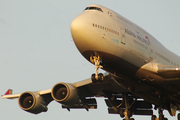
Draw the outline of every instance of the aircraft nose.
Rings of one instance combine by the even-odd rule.
[[[74,33],[75,29],[77,29],[78,22],[78,18],[76,17],[71,23],[71,28],[70,26],[71,30],[71,33]]]
[[[78,35],[83,34],[84,24],[83,24],[85,20],[83,19],[82,15],[80,15],[76,17],[71,23],[71,33],[74,41],[78,40],[76,39],[80,37],[80,36]]]
[[[76,46],[79,50],[81,53],[84,49],[83,48],[85,47],[86,43],[85,43],[87,35],[86,37],[86,33],[87,28],[86,23],[86,17],[85,19],[84,15],[81,15],[81,14],[75,18],[71,23],[71,34],[74,42]]]
[[[77,17],[71,22],[71,33],[74,41],[77,40],[73,38],[77,38],[77,35],[80,29],[81,24],[80,23],[80,19],[81,18]]]
[[[96,29],[93,28],[93,19],[92,17],[94,14],[90,12],[86,12],[82,13],[73,20],[71,24],[71,34],[74,42],[76,46],[80,52],[80,53],[84,55],[87,52],[91,51],[98,50],[102,51],[104,48],[105,47],[101,44],[104,44],[104,38],[103,40],[102,35],[97,32]]]

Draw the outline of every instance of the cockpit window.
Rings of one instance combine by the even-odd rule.
[[[95,7],[88,7],[84,10],[97,10],[103,12],[101,8]]]

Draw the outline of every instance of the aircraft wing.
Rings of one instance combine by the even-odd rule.
[[[14,94],[10,93],[12,94],[7,94],[7,92],[12,89],[8,89],[8,90],[3,96],[2,94],[2,98],[5,99],[12,99],[19,98],[21,94]],[[36,92],[40,95],[48,94],[51,93],[51,89],[49,89],[45,90],[38,91]]]
[[[166,79],[171,78],[180,78],[180,67],[176,66],[162,65],[158,65],[158,73],[165,78],[168,78]]]
[[[125,96],[125,94],[129,96],[133,101],[131,101],[133,105],[131,106],[136,110],[132,113],[134,114],[141,115],[152,115],[152,105],[149,103],[141,99],[140,101],[136,99],[140,97],[136,97],[138,96],[143,97],[146,95],[140,94],[135,94],[131,89],[131,91],[123,86],[117,82],[118,80],[123,79],[109,73],[107,74],[108,73],[104,74],[104,78],[103,82],[97,82],[93,83],[91,79],[88,79],[74,83],[57,83],[53,88],[45,90],[35,91],[29,91],[19,94],[11,94],[12,92],[7,91],[5,95],[2,96],[2,98],[11,99],[18,98],[19,105],[22,109],[26,111],[34,114],[38,114],[42,112],[46,112],[48,109],[47,107],[50,102],[54,100],[62,104],[62,108],[66,108],[67,110],[74,109],[85,109],[87,110],[92,109],[96,109],[97,107],[97,103],[95,97],[105,97],[105,101],[108,107],[108,109],[109,113],[114,114],[119,114],[118,108],[125,109],[124,103],[122,97],[123,99],[123,93]],[[176,67],[163,65],[162,64],[154,63],[148,63],[140,68],[137,72],[141,73],[142,75],[147,71],[153,73],[151,77],[152,77],[153,80],[154,74],[170,80],[175,80],[180,78],[180,69]],[[151,93],[151,92],[153,88],[149,88],[148,87],[144,88],[144,93],[147,94]],[[134,85],[137,91],[140,86],[140,88],[145,86]],[[155,101],[157,101],[157,99],[155,99],[149,96],[147,99]]]
[[[72,85],[76,88],[79,89],[83,89],[85,91],[89,90],[88,91],[90,92],[86,94],[87,98],[89,95],[89,97],[93,95],[92,94],[96,96],[106,96],[103,93],[104,90],[114,90],[114,92],[131,92],[129,91],[125,88],[123,86],[119,86],[118,84],[118,89],[116,89],[117,85],[114,80],[115,80],[115,79],[112,74],[109,74],[105,73],[105,77],[104,80],[106,80],[102,83],[93,83],[91,79],[88,79],[81,81],[71,84]],[[2,98],[5,99],[12,99],[19,98],[21,94],[8,94],[6,93],[10,91],[9,90],[11,90],[12,89],[8,89],[8,90],[3,96],[2,94]],[[33,91],[39,95],[42,95],[51,94],[52,89],[46,89],[48,90]],[[116,88],[113,88],[114,87]]]
[[[28,112],[36,114],[47,111],[47,107],[49,103],[53,100],[57,101],[57,102],[61,103],[63,108],[67,108],[69,110],[72,108],[85,108],[86,110],[90,109],[94,109],[97,108],[97,104],[95,98],[93,97],[106,97],[107,95],[105,91],[110,91],[115,94],[124,92],[129,93],[129,91],[115,82],[115,76],[111,74],[104,74],[104,81],[102,82],[93,83],[90,79],[85,80],[74,83],[58,83],[51,89],[36,91],[29,91],[19,94],[12,94],[7,91],[8,94],[2,95],[2,98],[9,99],[11,99],[18,98],[19,106],[24,110]]]
[[[165,65],[158,63],[156,63],[152,61],[153,62],[148,63],[143,66],[137,71],[137,75],[141,76],[141,79],[145,79],[147,76],[142,76],[144,75],[148,75],[148,79],[150,79],[152,81],[155,79],[159,79],[160,82],[160,79],[164,79],[176,85],[180,85],[180,67],[178,66]],[[157,77],[158,76],[160,77]]]
[[[165,65],[158,63],[156,63],[152,61],[152,62],[146,64],[139,69],[139,71],[145,70],[150,71],[161,76],[162,77],[166,79],[173,78],[180,78],[180,68],[179,66],[175,66]]]
[[[11,99],[20,98],[18,97],[22,94],[14,94],[10,95],[2,95],[2,98],[5,99]]]

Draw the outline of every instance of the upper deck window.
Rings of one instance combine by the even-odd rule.
[[[84,10],[97,10],[103,12],[101,8],[95,7],[88,7]]]

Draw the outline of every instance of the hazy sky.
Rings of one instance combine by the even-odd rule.
[[[178,0],[124,0],[73,0],[69,1],[65,0],[0,0],[0,94],[4,94],[8,88],[14,89],[13,93],[21,93],[25,91],[34,91],[52,88],[57,82],[67,82],[71,83],[89,78],[94,71],[94,66],[84,59],[78,51],[71,37],[70,28],[71,21],[89,5],[94,4],[98,4],[110,8],[143,28],[151,34],[157,39],[166,47],[180,56],[180,36],[179,38],[180,30],[180,1]],[[38,115],[35,115],[22,111],[18,105],[18,99],[14,100],[10,100],[0,99],[0,119],[5,120],[43,120],[41,119],[50,120],[70,120],[74,119],[79,120],[120,120],[119,115],[109,115],[105,103],[102,99],[98,99],[98,109],[87,112],[84,110],[73,110],[69,113],[66,109],[62,109],[60,104],[54,101],[48,105],[49,110],[45,113],[42,113]],[[138,116],[133,117],[137,119],[142,120],[146,118],[150,120],[150,117]],[[172,120],[176,120],[176,117],[172,118],[165,111],[165,116]]]

